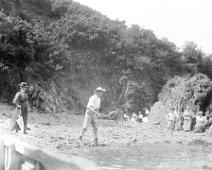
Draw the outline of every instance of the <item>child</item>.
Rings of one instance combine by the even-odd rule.
[[[94,143],[96,145],[98,145],[97,127],[97,124],[95,119],[95,115],[98,114],[99,114],[98,111],[100,107],[101,100],[100,97],[104,94],[102,93],[107,91],[106,90],[100,87],[99,87],[94,91],[94,95],[89,98],[89,102],[88,102],[86,111],[83,125],[82,130],[79,137],[79,140],[82,141],[84,135],[90,123],[92,123],[91,124],[93,128],[94,138],[95,138]]]
[[[207,120],[206,116],[203,116],[203,112],[201,111],[200,110],[197,114],[196,119],[196,123],[194,129],[194,133],[200,133],[204,132],[207,124]]]
[[[138,114],[138,122],[142,122],[143,121],[142,118],[143,120],[143,115],[141,111],[139,111]]]
[[[171,108],[169,113],[166,115],[167,125],[168,132],[171,132],[172,137],[173,136],[173,132],[175,127],[176,117],[174,110],[174,108]]]
[[[130,116],[126,114],[124,114],[124,120],[128,121],[129,119],[130,121]]]
[[[131,117],[131,121],[135,121],[134,122],[138,120],[138,118],[135,112],[134,111]]]

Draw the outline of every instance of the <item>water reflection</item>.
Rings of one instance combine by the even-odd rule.
[[[96,162],[101,170],[212,170],[212,146],[196,146],[165,144],[145,144],[145,145],[133,147],[123,148],[91,148],[89,152],[82,152],[78,155],[80,155]]]

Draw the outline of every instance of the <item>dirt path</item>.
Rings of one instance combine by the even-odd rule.
[[[14,137],[21,139],[29,143],[40,147],[49,148],[53,148],[71,152],[76,152],[80,149],[89,149],[89,146],[85,145],[80,145],[77,139],[83,122],[83,116],[73,115],[62,113],[51,114],[31,112],[29,114],[29,125],[31,129],[27,135],[25,135],[18,133],[12,132],[8,129],[11,115],[14,111],[14,107],[9,106],[5,104],[0,104],[0,134],[9,134]],[[158,126],[160,125],[156,126],[151,124],[147,124],[134,122],[119,122],[107,120],[98,120],[99,130],[99,139],[101,146],[110,147],[120,147],[132,145],[141,145],[144,143],[158,143],[158,142],[186,144],[199,140],[200,141],[204,141],[203,144],[212,144],[212,138],[207,137],[207,133],[198,134],[182,132],[175,132],[173,138]],[[90,126],[84,138],[86,142],[93,140],[92,128]]]

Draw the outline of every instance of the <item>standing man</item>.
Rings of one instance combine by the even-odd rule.
[[[101,97],[106,90],[100,87],[99,87],[94,91],[94,95],[89,98],[89,102],[88,102],[86,111],[83,125],[82,130],[79,137],[79,140],[82,141],[84,133],[85,133],[90,123],[91,123],[92,127],[93,127],[94,139],[95,139],[94,142],[95,145],[98,145],[97,127],[97,124],[95,119],[95,115],[96,115],[100,114],[98,112],[100,107],[101,101]]]
[[[23,133],[26,134],[27,124],[28,113],[28,109],[27,105],[28,97],[26,92],[27,88],[28,88],[27,83],[23,82],[22,81],[20,85],[19,83],[20,89],[20,91],[16,93],[15,97],[13,101],[13,102],[16,106],[15,112],[12,116],[10,126],[11,130],[16,130],[17,133],[19,129],[20,131],[20,128],[17,123],[16,121],[18,118],[20,114],[21,113],[23,117],[24,128]]]

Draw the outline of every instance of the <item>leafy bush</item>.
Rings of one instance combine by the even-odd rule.
[[[144,85],[145,91],[152,95],[153,99],[143,101],[149,103],[156,102],[158,94],[167,81],[175,75],[183,75],[189,73],[193,74],[200,72],[210,76],[211,68],[208,60],[195,43],[191,42],[186,43],[182,52],[179,51],[175,44],[165,39],[158,39],[152,30],[141,28],[137,25],[127,27],[124,21],[112,20],[97,11],[70,0],[57,1],[45,0],[24,0],[18,2],[16,11],[9,11],[15,8],[11,8],[9,1],[4,5],[2,0],[0,3],[7,14],[14,12],[13,17],[0,12],[0,68],[8,71],[4,75],[14,75],[5,77],[13,77],[11,85],[15,90],[14,82],[28,80],[30,76],[35,80],[50,82],[58,77],[66,77],[70,89],[70,82],[76,82],[82,85],[93,85],[91,81],[102,82],[102,79],[112,79],[108,82],[114,83],[109,87],[114,91],[118,91],[118,80],[122,75],[122,70],[130,69],[132,73],[131,80],[138,83],[138,87]],[[113,99],[114,101],[120,93],[110,92],[116,95]],[[145,98],[145,96],[140,96],[137,98]],[[96,81],[97,77],[100,80]]]

